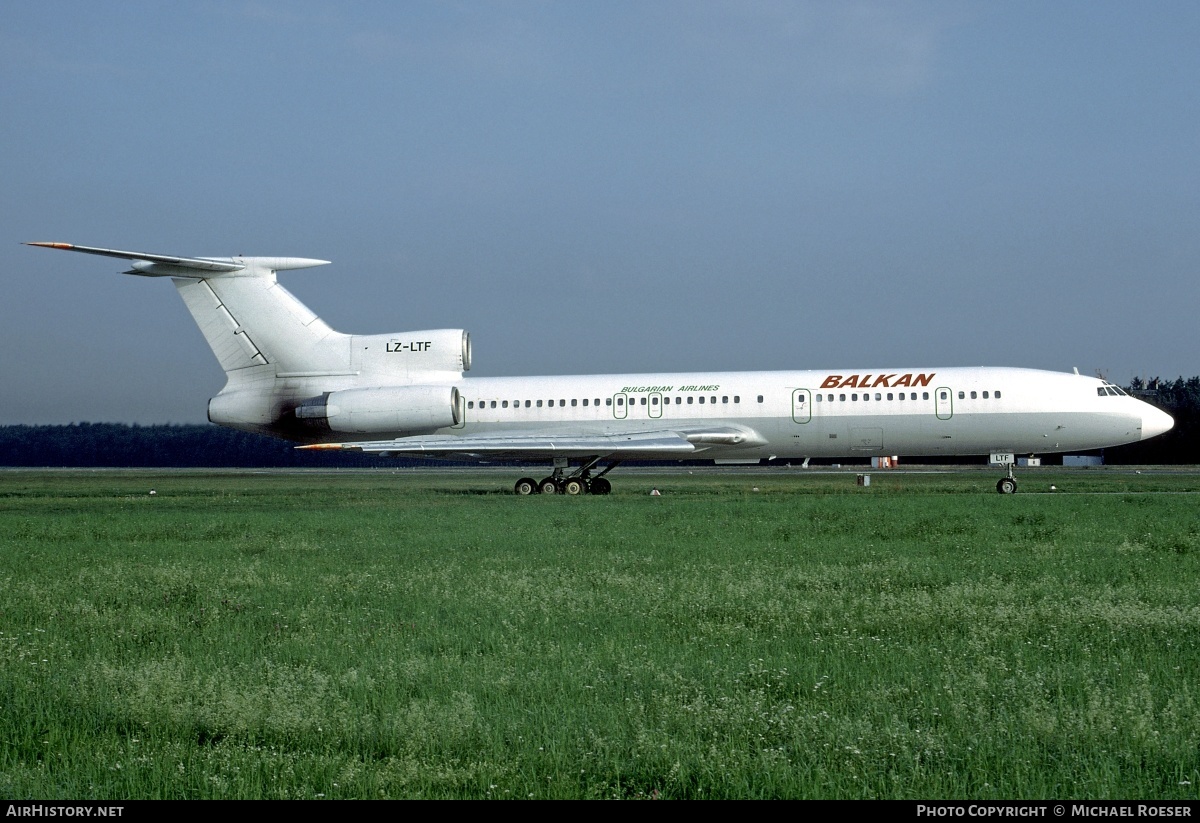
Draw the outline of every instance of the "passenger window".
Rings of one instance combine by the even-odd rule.
[[[640,398],[641,405],[646,405],[646,399],[644,396]]]
[[[740,401],[740,396],[734,396],[734,403],[739,405]]]
[[[819,402],[817,403],[823,402],[823,395],[819,394],[818,393],[815,397],[815,402]]]
[[[651,398],[651,405],[655,406],[659,405],[659,397],[655,396]]]
[[[531,406],[531,401],[529,400],[525,400],[527,401],[524,401],[525,408],[530,408]]]
[[[863,396],[863,401],[866,402],[870,400],[870,394],[868,393],[864,393]]]
[[[561,407],[565,407],[566,405],[566,400],[564,399],[559,399],[559,406]]]
[[[764,402],[764,398],[761,394],[757,396],[757,401],[758,403],[762,403]]]
[[[572,399],[571,402],[571,406],[573,407],[577,407],[578,405],[578,400],[576,399]]]
[[[729,400],[728,396],[722,396],[722,404],[728,404]]]
[[[958,399],[963,400],[961,399],[965,399],[965,392],[959,390],[958,395]]]
[[[467,405],[468,409],[473,409],[474,407],[474,401],[468,401]]]
[[[923,392],[922,395],[922,399],[924,400],[928,400],[929,398],[929,393],[927,392]],[[915,397],[915,392],[913,395],[913,399],[917,399]]]
[[[844,393],[839,395],[839,400],[844,402],[846,400],[846,396]]]
[[[879,402],[882,398],[881,393],[875,393],[874,399]]]
[[[1001,397],[1001,392],[999,391],[995,391],[994,395],[995,399],[1000,399]]]
[[[858,397],[857,393],[853,393],[852,395],[851,393],[851,400],[853,401],[857,401]]]
[[[490,401],[490,408],[495,409],[497,406],[497,401],[492,400],[494,401]]]
[[[694,398],[693,396],[688,396],[687,399],[687,404],[693,404]]]
[[[699,396],[698,401],[701,405],[705,403],[705,397],[703,396]]]
[[[989,399],[989,392],[987,391],[983,391],[982,394],[982,398],[985,399]]]
[[[502,401],[502,407],[504,408],[508,408],[508,401]]]
[[[894,393],[888,393],[887,395],[887,399],[890,401],[894,399],[893,394]]]
[[[971,399],[978,399],[976,391],[971,391],[970,395]]]
[[[606,398],[606,406],[611,406],[612,404],[612,399],[610,398]]]
[[[536,406],[539,408],[543,407],[543,401],[539,399],[539,400],[536,401]]]

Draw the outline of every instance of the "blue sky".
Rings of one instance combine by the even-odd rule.
[[[7,3],[0,18],[0,261],[1,423],[199,422],[224,377],[169,283],[121,275],[120,261],[27,248],[21,241],[48,240],[185,255],[286,255],[330,259],[332,266],[280,275],[285,285],[338,330],[363,333],[454,327],[472,331],[476,375],[761,369],[1008,365],[1104,373],[1111,379],[1200,374],[1195,332],[1200,303],[1200,5],[1193,2],[618,2],[61,2]]]

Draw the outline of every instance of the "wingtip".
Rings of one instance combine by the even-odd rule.
[[[30,242],[24,242],[23,245],[31,246],[69,250],[75,247],[73,244],[59,242],[41,241],[32,241]]]

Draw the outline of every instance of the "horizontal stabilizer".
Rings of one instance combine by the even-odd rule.
[[[328,264],[330,261],[316,259],[284,257],[230,257],[192,258],[141,252],[90,247],[58,242],[29,242],[24,245],[72,251],[134,261],[129,273],[148,276],[203,277],[242,271],[249,273],[277,271],[306,268]]]

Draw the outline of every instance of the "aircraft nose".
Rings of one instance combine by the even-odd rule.
[[[1174,427],[1174,419],[1165,412],[1149,405],[1142,414],[1142,428],[1141,439],[1147,439],[1165,433]]]

